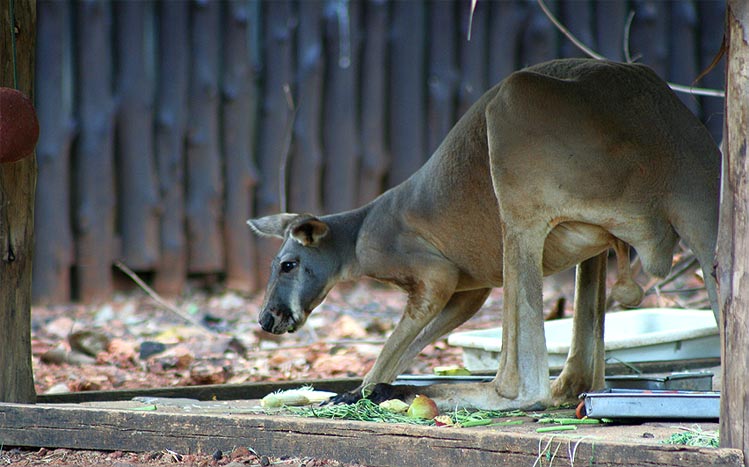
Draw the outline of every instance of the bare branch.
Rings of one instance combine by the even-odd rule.
[[[177,307],[167,302],[156,292],[150,287],[133,271],[130,268],[120,261],[115,261],[114,265],[134,281],[138,285],[155,301],[165,309],[173,313],[186,322],[193,325],[202,331],[213,336],[215,334],[212,330],[206,327],[191,316],[184,313]]]
[[[606,60],[607,58],[597,53],[585,45],[578,39],[565,27],[561,23],[546,6],[543,0],[536,0],[540,7],[552,23],[575,45],[592,58],[599,60]],[[725,93],[721,90],[693,87],[670,83],[667,83],[672,90],[689,94],[716,97],[725,97]],[[628,20],[628,25],[632,22]],[[629,60],[628,52],[627,55]]]
[[[543,0],[537,0],[540,7],[549,19],[557,28],[564,35],[578,48],[591,57],[597,60],[606,60],[606,57],[597,53],[585,45],[570,32],[553,14],[546,5]]]
[[[471,0],[468,29],[467,36],[467,40],[469,41],[471,40],[472,26],[473,18],[475,10],[477,3],[478,0]]]
[[[629,46],[630,44],[630,38],[631,28],[635,14],[634,10],[631,10],[628,15],[625,25],[623,43],[624,53],[625,59],[627,63],[631,63],[635,61],[632,57]]]

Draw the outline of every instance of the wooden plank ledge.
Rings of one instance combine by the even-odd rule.
[[[733,449],[717,449],[620,441],[599,438],[594,430],[582,429],[571,435],[514,432],[508,427],[443,428],[347,421],[314,419],[275,415],[167,413],[52,404],[31,405],[0,403],[0,441],[4,446],[59,447],[78,449],[141,451],[172,449],[183,453],[227,451],[240,446],[250,447],[263,455],[328,458],[374,466],[430,466],[481,465],[505,466],[532,465],[541,457],[545,460],[553,458],[558,465],[630,466],[634,465],[691,467],[714,466],[739,467],[744,465],[741,451]]]

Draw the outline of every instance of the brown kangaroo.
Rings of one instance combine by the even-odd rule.
[[[439,385],[418,388],[418,392],[434,398],[440,406],[500,409],[539,407],[573,399],[581,392],[604,387],[603,338],[606,252],[614,247],[619,261],[619,278],[611,291],[615,299],[632,306],[640,302],[642,291],[632,280],[628,266],[629,245],[635,248],[647,273],[664,278],[671,268],[673,252],[680,238],[692,249],[701,266],[714,313],[718,314],[713,266],[718,221],[720,154],[709,133],[657,75],[646,66],[580,59],[550,61],[516,72],[484,94],[458,122],[426,164],[410,178],[359,209],[318,218],[310,215],[282,214],[247,221],[257,233],[285,238],[274,262],[259,321],[263,329],[277,334],[295,331],[337,282],[367,276],[397,285],[408,294],[408,305],[362,386],[376,387],[371,399],[384,399],[394,395],[390,384],[423,347],[472,317],[494,287],[504,286],[502,353],[494,382]],[[542,277],[578,264],[573,335],[570,352],[561,375],[550,385],[543,330]],[[351,401],[361,397],[361,388],[334,400]],[[415,394],[415,389],[397,386],[401,397]]]

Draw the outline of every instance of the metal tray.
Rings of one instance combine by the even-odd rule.
[[[718,419],[720,411],[720,394],[715,392],[663,391],[649,391],[618,389],[610,389],[600,392],[583,394],[586,415],[592,418],[637,419]]]
[[[704,371],[702,372],[696,372],[674,373],[666,375],[618,375],[606,376],[605,380],[607,388],[618,389],[637,389],[660,390],[704,391],[712,391],[712,386],[713,372]]]

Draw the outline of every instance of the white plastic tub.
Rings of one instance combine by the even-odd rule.
[[[653,308],[607,313],[605,321],[605,341],[606,357],[608,361],[636,362],[661,361],[720,357],[719,333],[712,310]],[[497,370],[502,341],[502,327],[489,329],[454,333],[447,338],[450,345],[462,347],[464,366],[471,371]],[[545,322],[545,334],[550,368],[562,367],[566,359],[571,340],[572,318]]]

